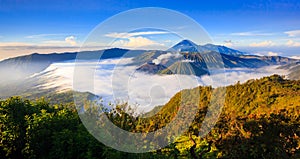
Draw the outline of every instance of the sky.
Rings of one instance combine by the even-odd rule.
[[[71,1],[51,0],[0,0],[0,60],[8,58],[37,52],[40,53],[46,53],[72,51],[78,51],[82,45],[86,45],[92,35],[101,37],[99,42],[92,45],[105,48],[109,46],[131,48],[167,49],[168,47],[177,42],[181,38],[176,34],[170,33],[170,29],[185,36],[183,38],[190,38],[197,43],[204,43],[195,36],[195,31],[199,32],[204,31],[203,35],[209,38],[208,43],[213,43],[226,46],[258,55],[278,55],[299,58],[300,42],[300,2],[296,0],[256,0],[234,1],[218,1],[214,0],[206,1],[192,0],[188,1],[178,0],[124,0],[120,1],[110,0],[89,0],[83,1],[75,0]],[[163,21],[170,22],[171,17],[177,13],[181,13],[194,20],[202,26],[202,30],[192,28],[189,21],[179,20],[174,23],[170,23],[167,30],[139,28],[133,31],[131,26],[137,25],[141,22],[150,23],[154,26],[162,26]],[[137,17],[132,14],[121,14],[126,11],[143,7],[156,7],[170,9],[178,12],[150,18],[145,15]],[[94,33],[98,30],[99,34]],[[88,49],[94,49],[92,46]]]

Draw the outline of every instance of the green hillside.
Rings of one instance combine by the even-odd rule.
[[[113,123],[122,129],[133,132],[151,132],[163,127],[172,121],[176,115],[184,117],[174,125],[169,133],[174,133],[182,127],[182,123],[189,118],[189,114],[197,113],[185,134],[175,137],[175,142],[164,148],[153,152],[139,154],[119,152],[101,144],[88,133],[82,124],[72,102],[68,104],[53,105],[44,100],[31,101],[15,97],[0,101],[0,158],[192,158],[196,159],[207,158],[293,158],[300,158],[300,81],[287,80],[280,76],[275,75],[257,80],[251,80],[242,84],[238,83],[234,85],[222,88],[200,87],[179,92],[165,105],[157,108],[141,117],[133,115],[127,111],[129,106],[125,104],[116,106],[116,108],[106,114]],[[199,133],[202,129],[213,125],[214,116],[222,103],[224,103],[221,113],[213,129],[205,136],[201,137]],[[81,114],[91,118],[100,113],[94,109],[95,104],[91,105],[85,102],[85,108],[89,114]],[[208,110],[212,110],[210,117],[206,115]],[[202,124],[206,116],[208,119],[206,123]],[[188,110],[184,113],[179,113],[183,110]],[[103,123],[95,121],[98,125]],[[50,99],[55,100],[56,96]],[[151,141],[156,144],[156,140]]]
[[[178,93],[163,107],[161,109],[155,116],[163,116],[163,118],[171,119],[173,115],[179,107],[184,107],[190,103],[198,103],[198,108],[201,110],[206,110],[210,104],[212,93],[213,92],[219,89],[223,89],[225,94],[225,99],[224,106],[221,112],[226,115],[243,117],[250,116],[258,116],[262,114],[269,114],[276,111],[284,109],[288,110],[300,107],[300,81],[294,81],[283,79],[283,77],[276,75],[272,75],[274,76],[267,77],[257,80],[250,80],[242,84],[238,83],[234,85],[221,88],[214,89],[210,87],[200,87],[189,90],[185,90]],[[221,95],[215,102],[219,103],[224,99]],[[194,99],[198,100],[200,101],[190,102]],[[161,121],[168,124],[169,120],[165,121]],[[200,95],[195,97],[195,94]],[[152,115],[154,113],[148,112]]]

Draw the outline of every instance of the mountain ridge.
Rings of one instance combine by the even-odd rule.
[[[29,76],[42,71],[52,64],[56,62],[60,62],[64,61],[75,60],[78,55],[84,55],[83,58],[88,60],[93,58],[98,59],[101,54],[101,59],[115,58],[124,56],[129,50],[128,49],[112,48],[113,49],[99,50],[91,51],[71,52],[59,53],[43,54],[35,53],[28,55],[20,56],[13,58],[6,59],[0,62],[0,74],[4,75],[0,82],[14,82],[23,79]],[[131,54],[135,54],[142,50],[136,50],[134,51],[130,51]]]
[[[159,64],[160,68],[164,68],[160,66],[162,65],[166,68],[165,70],[155,71],[151,71],[154,69],[146,69],[151,67],[148,66],[151,65],[153,66],[151,68],[157,67],[153,62],[153,60],[157,59],[159,56],[169,54],[166,52],[162,53],[152,52],[152,54],[147,54],[147,56],[143,54],[139,56],[145,57],[147,58],[143,58],[142,62],[134,61],[142,64],[136,70],[154,74],[152,73],[167,74],[182,74],[191,75],[191,72],[194,72],[194,75],[199,76],[209,74],[209,69],[235,68],[249,68],[254,69],[267,66],[276,65],[284,65],[292,63],[299,61],[294,59],[278,56],[263,56],[249,55],[233,56],[212,51],[211,52],[199,53],[192,53],[184,52],[186,53],[181,53],[182,57],[175,59],[170,58],[162,60],[165,63]],[[194,69],[194,71],[188,71],[188,67]],[[180,70],[180,66],[184,66],[182,71]],[[141,58],[137,57],[138,61]],[[187,63],[191,66],[186,66]],[[180,64],[184,62],[185,64]],[[187,70],[186,72],[183,70]]]
[[[15,82],[26,78],[36,73],[43,71],[53,63],[77,59],[76,58],[78,54],[85,59],[89,60],[94,58],[98,59],[102,53],[101,59],[128,57],[133,57],[134,61],[133,65],[137,65],[141,66],[136,70],[153,73],[170,72],[162,70],[172,65],[177,60],[165,60],[163,64],[158,67],[152,61],[158,58],[162,55],[169,53],[169,51],[153,50],[132,50],[117,48],[110,48],[110,49],[90,51],[74,52],[43,54],[34,53],[32,54],[6,59],[0,62],[0,72],[3,76],[0,80],[2,84]],[[208,44],[201,46],[189,40],[183,40],[172,47],[168,50],[177,50],[181,48],[185,48],[195,50],[191,52],[188,51],[184,52],[179,52],[183,55],[182,62],[186,60],[193,63],[193,68],[197,68],[195,72],[202,72],[204,75],[208,73],[202,70],[207,70],[207,63],[212,61],[214,65],[217,64],[219,68],[223,66],[226,68],[245,67],[250,68],[254,68],[271,65],[282,65],[300,61],[297,60],[279,56],[267,56],[247,55],[240,51],[218,45]],[[204,51],[199,53],[197,49]],[[177,53],[171,52],[174,56]],[[183,71],[175,71],[179,73]],[[199,76],[203,74],[198,74]],[[203,71],[196,71],[201,70]]]
[[[213,51],[217,52],[234,56],[246,55],[246,53],[233,49],[226,47],[227,46],[216,45],[208,43],[204,45],[198,45],[191,41],[187,39],[186,39],[179,42],[167,50],[167,51],[176,52],[185,52],[192,53],[199,52],[197,53]]]

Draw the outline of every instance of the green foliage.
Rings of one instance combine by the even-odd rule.
[[[57,104],[49,104],[49,101],[42,98],[34,101],[26,100],[19,97],[13,97],[0,101],[0,158],[89,158],[193,158],[197,159],[206,158],[300,158],[300,81],[293,81],[285,80],[281,76],[275,75],[257,80],[251,80],[243,84],[238,83],[234,85],[226,87],[226,93],[225,104],[214,128],[206,137],[200,137],[199,131],[202,127],[209,126],[202,123],[209,107],[217,105],[221,102],[222,98],[218,98],[222,93],[213,96],[213,91],[217,92],[224,88],[200,87],[179,92],[166,104],[144,115],[136,116],[133,109],[127,103],[118,105],[105,113],[115,125],[125,130],[133,132],[149,132],[157,130],[165,126],[173,120],[176,115],[180,115],[185,119],[191,114],[187,113],[178,114],[179,110],[187,110],[198,111],[187,132],[176,138],[175,142],[160,150],[142,154],[135,154],[120,152],[105,146],[100,143],[86,130],[77,113],[73,103]],[[85,112],[88,117],[96,117],[99,107],[94,103],[85,101]],[[56,99],[68,101],[72,96],[59,94],[50,98],[51,102]],[[184,121],[179,121],[178,125],[172,126],[172,131],[180,130],[180,125]],[[87,98],[87,94],[78,94],[79,97],[83,95]],[[212,98],[217,99],[211,104]]]
[[[0,110],[0,115],[1,113],[0,120],[0,125],[1,141],[0,143],[2,151],[4,151],[5,156],[11,157],[14,158],[21,158],[23,153],[22,152],[26,142],[26,128],[27,126],[25,117],[27,117],[33,113],[33,112],[30,106],[30,102],[27,100],[23,101],[22,99],[18,98],[11,98],[4,101],[3,100],[0,104],[1,105]]]
[[[1,158],[92,158],[97,157],[101,154],[103,146],[98,142],[89,134],[81,123],[81,122],[74,107],[59,105],[51,106],[49,103],[42,99],[33,102],[16,97],[13,97],[0,102],[0,112],[1,116],[0,120],[1,132],[0,130],[1,140],[0,144],[1,154]]]

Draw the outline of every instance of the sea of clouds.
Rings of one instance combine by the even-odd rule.
[[[193,88],[200,85],[216,87],[225,86],[237,83],[239,81],[242,83],[250,79],[256,79],[274,74],[286,75],[288,71],[277,69],[277,66],[270,66],[257,69],[238,68],[234,69],[224,69],[210,75],[205,75],[201,77],[186,75],[165,75],[149,74],[136,71],[137,66],[129,65],[133,60],[129,58],[124,58],[122,59],[108,59],[97,61],[69,61],[61,63],[55,63],[50,66],[44,71],[40,73],[45,82],[43,86],[45,89],[52,88],[57,88],[62,91],[71,89],[79,91],[88,91],[100,96],[103,98],[103,104],[107,104],[111,102],[113,104],[126,102],[137,107],[139,111],[147,112],[155,106],[162,105],[168,102],[172,96],[181,90],[186,89]]]

